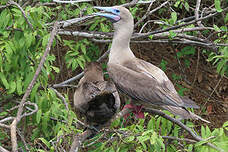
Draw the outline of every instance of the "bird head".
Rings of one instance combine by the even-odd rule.
[[[106,13],[100,12],[102,13],[98,12],[100,13],[95,13],[96,15],[104,17],[112,21],[114,25],[114,28],[117,28],[123,26],[127,27],[126,25],[132,26],[132,28],[134,24],[133,17],[130,12],[129,10],[124,7],[120,6],[114,6],[112,7],[93,7],[95,8],[103,11]]]

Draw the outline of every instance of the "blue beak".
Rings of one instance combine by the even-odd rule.
[[[108,13],[93,13],[96,15],[104,17],[109,19],[114,22],[117,22],[121,19],[119,15],[120,15],[120,11],[118,9],[111,7],[93,7],[95,8],[106,12]]]

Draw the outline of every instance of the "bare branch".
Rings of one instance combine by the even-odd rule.
[[[160,136],[164,139],[168,139],[180,141],[183,141],[191,143],[195,143],[198,141],[186,138],[180,138],[173,136]]]
[[[134,38],[141,38],[146,37],[150,35],[155,35],[153,34],[161,33],[172,30],[178,29],[178,28],[193,24],[199,21],[201,21],[215,16],[221,13],[221,12],[215,12],[215,13],[207,15],[207,16],[200,18],[197,20],[196,19],[187,23],[182,24],[174,26],[164,29],[150,32],[146,33],[141,33],[143,34]],[[228,6],[227,8],[224,8],[222,12],[225,12],[228,10]]]
[[[61,30],[61,28],[58,32],[58,34],[63,35],[67,35],[78,36],[90,38],[95,38],[93,37],[102,38],[109,38],[109,36],[107,36],[107,33],[101,32],[103,33],[99,32],[92,32],[94,33],[90,32],[86,32],[74,31]]]
[[[127,7],[128,7],[136,5],[138,2],[138,0],[132,0],[131,2],[123,4],[120,6]]]
[[[1,127],[5,128],[10,129],[10,127],[11,126],[0,123],[0,127]]]
[[[195,13],[195,19],[198,20],[199,18],[199,11],[201,0],[197,0],[196,4]],[[201,21],[199,21],[197,22],[198,26],[202,27],[203,25],[202,26]]]
[[[10,152],[1,146],[0,147],[0,151],[3,152]]]
[[[170,2],[168,1],[165,2],[158,7],[150,11],[150,6],[147,11],[141,19],[136,23],[135,23],[134,27],[136,27],[141,23],[150,15],[158,10]],[[151,1],[151,3],[152,5],[154,1]]]
[[[72,0],[68,1],[60,0],[53,0],[53,2],[60,3],[71,4],[83,2],[90,2],[94,0]]]

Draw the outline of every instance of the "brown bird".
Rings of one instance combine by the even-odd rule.
[[[133,32],[134,24],[133,16],[131,14],[128,9],[120,6],[115,6],[113,7],[94,7],[100,10],[107,12],[108,13],[96,13],[96,15],[108,18],[113,22],[114,28],[114,36],[112,42],[108,63],[108,71],[109,75],[114,82],[118,89],[129,96],[134,99],[134,104],[136,104],[135,100],[136,101],[146,107],[159,107],[169,111],[175,115],[179,115],[183,119],[200,119],[204,121],[209,122],[189,111],[185,108],[199,108],[193,101],[185,97],[180,97],[175,89],[173,84],[162,70],[154,65],[150,63],[140,59],[136,58],[132,51],[131,51],[129,43]]]
[[[120,101],[119,96],[114,84],[110,81],[105,81],[103,76],[103,72],[101,66],[98,62],[92,62],[88,64],[87,64],[84,71],[84,75],[79,82],[78,87],[75,91],[74,96],[74,106],[76,110],[79,114],[85,118],[85,124],[90,125],[99,129],[111,120],[118,110],[120,106]]]

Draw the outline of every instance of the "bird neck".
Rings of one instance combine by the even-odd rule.
[[[118,28],[114,26],[115,30],[110,51],[109,60],[108,62],[111,63],[116,63],[120,64],[127,60],[129,60],[135,57],[133,53],[130,48],[130,39],[132,35],[133,31],[133,23],[128,24],[130,25],[118,25]]]

